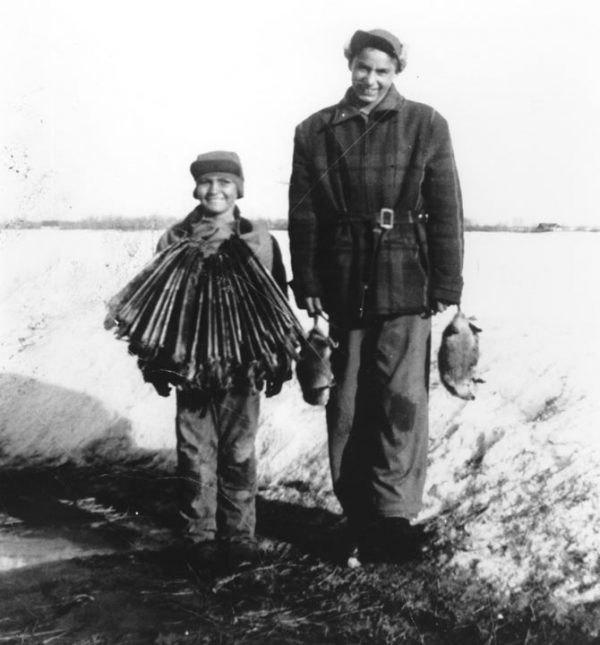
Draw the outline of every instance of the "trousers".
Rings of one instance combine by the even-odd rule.
[[[428,399],[431,341],[431,320],[417,315],[404,315],[371,322],[363,328],[344,330],[332,325],[329,334],[339,344],[332,357],[332,369],[335,381],[326,410],[330,467],[334,491],[349,521],[358,524],[381,517],[415,517],[421,508],[427,464],[428,438]]]
[[[254,537],[256,520],[257,465],[255,451],[255,441],[258,423],[260,395],[256,393],[225,392],[216,394],[190,389],[177,391],[177,410],[176,423],[178,474],[180,481],[180,498],[179,509],[182,520],[184,537],[193,543],[216,539],[241,540]]]

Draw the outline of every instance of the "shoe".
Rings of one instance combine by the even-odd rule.
[[[345,554],[343,560],[343,566],[352,569],[358,568],[362,566],[363,560],[360,549],[358,545],[354,545]]]
[[[387,517],[380,520],[379,525],[380,538],[382,542],[382,546],[386,554],[387,561],[398,564],[405,563],[416,558],[421,554],[422,537],[422,531],[418,528],[413,526],[408,519],[401,517]]]
[[[218,548],[215,540],[208,540],[189,544],[186,549],[186,559],[189,566],[196,572],[202,572],[211,571],[216,565],[218,561]]]
[[[377,520],[373,520],[365,527],[360,537],[359,546],[359,557],[362,563],[379,563],[388,561],[388,556],[386,540],[387,536],[385,530],[381,527],[381,522]]]
[[[365,520],[359,521],[354,520],[348,522],[346,533],[340,544],[341,557],[340,560],[341,564],[349,568],[358,568],[364,563],[369,563],[382,562],[386,560],[386,555],[382,546],[377,524],[375,520]]]
[[[261,557],[257,542],[254,538],[246,538],[237,540],[225,540],[221,542],[219,550],[219,558],[220,568],[227,572],[232,572],[239,571],[253,567],[260,563]]]
[[[350,568],[357,568],[361,566],[360,552],[359,545],[362,531],[355,522],[346,518],[336,524],[330,532],[328,536],[328,558],[340,566]]]

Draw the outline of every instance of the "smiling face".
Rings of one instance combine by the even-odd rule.
[[[367,111],[371,110],[384,98],[392,84],[397,73],[397,60],[381,50],[370,48],[363,48],[350,62],[352,88],[357,99]]]
[[[196,186],[195,195],[209,215],[220,216],[232,215],[238,195],[237,187],[233,180],[224,173],[209,173],[199,177]]]

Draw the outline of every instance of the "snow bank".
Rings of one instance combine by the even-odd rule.
[[[89,459],[91,449],[104,451],[118,449],[124,458],[129,450],[172,450],[174,446],[174,396],[162,399],[141,379],[134,357],[128,355],[126,343],[117,341],[102,326],[106,300],[115,293],[151,258],[160,232],[133,232],[34,230],[0,232],[1,273],[0,294],[3,304],[0,320],[0,404],[0,459],[5,463],[16,460],[29,463]],[[271,479],[286,471],[299,455],[324,442],[321,412],[304,404],[295,385],[288,384],[281,396],[264,402],[259,452],[263,455],[262,468],[264,476]]]
[[[530,594],[546,593],[553,611],[560,615],[573,606],[600,601],[600,514],[597,501],[600,493],[600,381],[596,373],[600,362],[600,344],[596,330],[600,307],[600,292],[592,277],[599,275],[598,236],[573,233],[537,235],[509,234],[471,234],[467,239],[465,312],[476,313],[483,330],[481,340],[483,350],[480,373],[485,380],[475,402],[465,403],[450,399],[435,383],[431,398],[432,426],[431,462],[424,518],[442,514],[455,526],[454,544],[460,547],[449,564],[470,568],[476,575],[487,578],[508,595],[519,591],[522,602],[529,602]]]
[[[431,391],[431,460],[423,519],[445,520],[456,548],[445,566],[467,567],[508,593],[544,588],[555,612],[566,611],[572,605],[600,600],[600,514],[597,503],[600,491],[600,382],[596,374],[600,351],[596,328],[600,313],[600,289],[592,283],[599,272],[598,235],[581,233],[503,234],[468,233],[463,311],[477,316],[482,332],[481,384],[477,400],[467,403],[453,398],[440,386],[434,366]],[[151,256],[160,232],[38,231],[0,231],[0,295],[2,299],[0,351],[0,464],[88,460],[99,453],[125,457],[135,450],[160,450],[172,460],[174,443],[174,398],[160,399],[141,378],[124,342],[118,342],[102,327],[104,301],[124,285]],[[292,381],[278,397],[264,401],[258,450],[263,481],[306,479],[328,486],[323,410],[306,406]],[[449,311],[434,320],[434,350],[439,346],[441,331],[453,313]]]

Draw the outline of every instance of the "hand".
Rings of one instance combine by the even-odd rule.
[[[152,385],[159,396],[163,397],[167,397],[170,395],[171,387],[169,382],[163,379],[157,379],[152,381]]]
[[[433,312],[436,313],[441,313],[445,311],[448,307],[449,306],[448,304],[438,300],[435,300],[433,304]]]
[[[118,324],[117,323],[112,313],[112,312],[109,311],[106,315],[103,322],[103,325],[106,330],[109,330]]]
[[[322,306],[321,304],[320,297],[305,297],[305,306],[309,315],[309,316],[313,317],[323,312]]]

